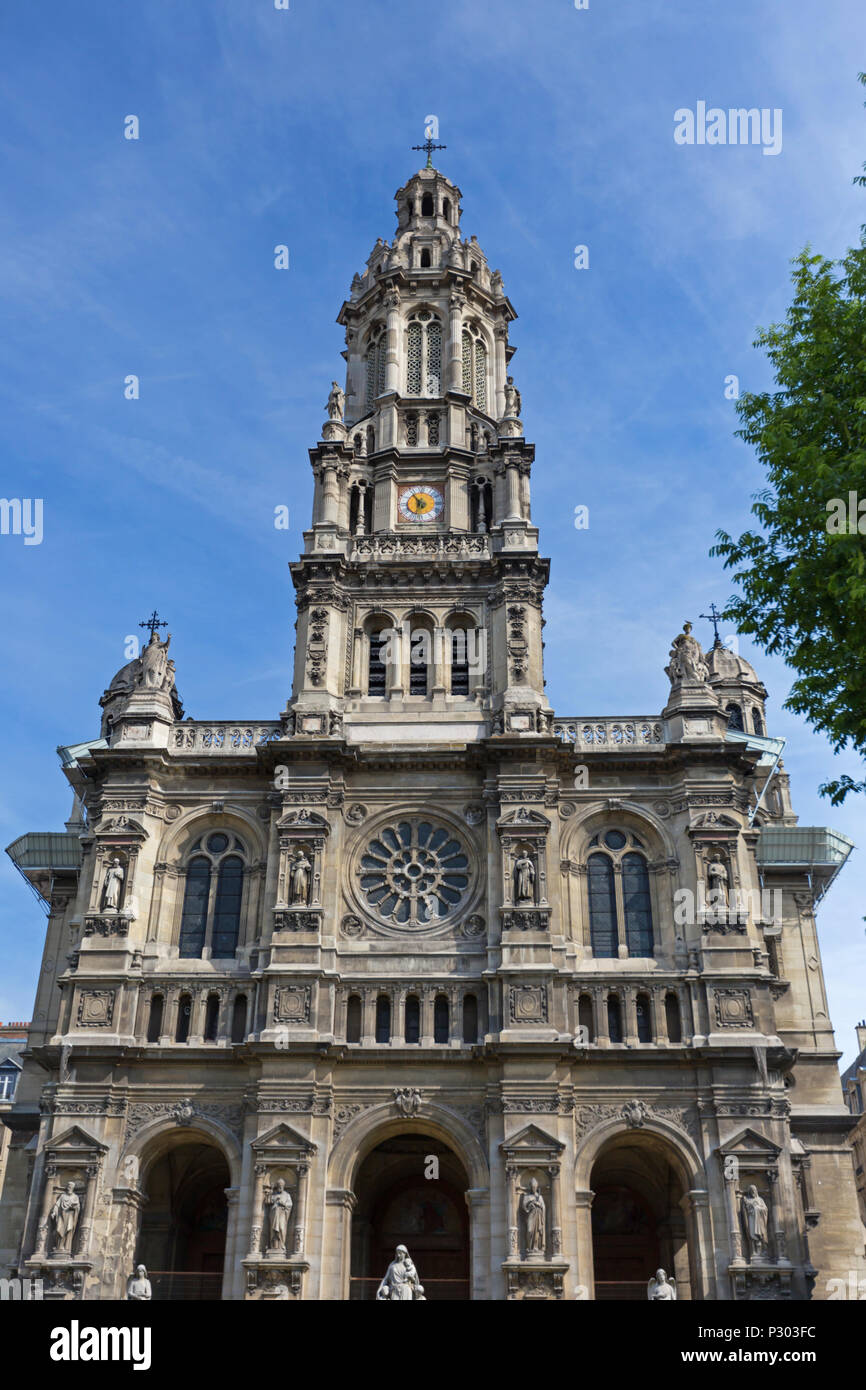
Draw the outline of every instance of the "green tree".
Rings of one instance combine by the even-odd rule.
[[[711,553],[722,557],[742,591],[730,600],[724,614],[770,654],[781,654],[797,676],[784,707],[805,716],[815,729],[826,733],[837,753],[850,745],[866,759],[866,230],[862,228],[860,243],[836,263],[806,249],[793,261],[794,296],[784,322],[759,331],[754,345],[765,349],[774,371],[776,391],[744,394],[736,404],[741,426],[736,435],[755,447],[767,473],[768,486],[754,496],[752,510],[762,530],[746,532],[736,540],[720,530]],[[844,775],[819,789],[837,805],[851,791],[866,791],[866,781]],[[854,530],[847,524],[852,500]],[[866,187],[866,174],[854,181]]]

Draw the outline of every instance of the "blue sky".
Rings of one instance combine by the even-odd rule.
[[[758,0],[708,7],[704,0],[592,0],[586,12],[566,0],[443,0],[438,4],[293,0],[287,12],[267,0],[155,0],[134,7],[93,0],[5,8],[0,24],[3,47],[0,238],[6,326],[0,340],[4,496],[44,498],[44,542],[0,537],[7,678],[0,701],[6,744],[0,839],[62,826],[70,805],[54,747],[97,735],[99,694],[124,660],[123,641],[156,604],[169,619],[182,699],[194,718],[275,718],[289,693],[294,613],[286,564],[297,555],[313,492],[306,449],[319,437],[329,383],[342,369],[336,311],[377,238],[394,235],[394,192],[416,168],[425,115],[437,114],[446,149],[437,163],[463,190],[464,233],[477,235],[521,317],[511,330],[527,435],[537,443],[532,506],[552,568],[545,635],[548,693],[558,714],[651,713],[664,705],[669,640],[689,617],[706,644],[711,630],[697,616],[730,594],[730,580],[708,553],[717,526],[741,530],[762,475],[751,452],[733,436],[737,421],[723,383],[734,372],[746,390],[769,384],[765,361],[750,347],[757,326],[782,317],[789,298],[789,261],[807,241],[832,256],[857,240],[866,200],[850,181],[866,157],[866,115],[856,77],[866,24],[859,0],[790,6]],[[831,824],[866,846],[866,802],[832,808],[816,794],[822,779],[859,766],[782,709],[791,674],[742,643],[770,690],[769,732],[789,739],[786,762],[802,824]],[[866,1015],[863,851],[856,852],[819,912],[823,953],[838,1044],[850,1058],[855,1020]],[[0,1019],[29,1018],[45,923],[26,886],[2,855]],[[754,146],[677,146],[673,112],[697,104],[782,108],[783,150],[773,158]],[[273,508],[290,506],[292,530],[274,530]],[[290,246],[290,270],[274,270],[273,246]],[[575,505],[590,507],[589,531],[572,527]],[[122,138],[126,115],[140,117],[140,140]],[[140,400],[124,400],[123,379],[140,376]],[[590,269],[573,268],[575,245],[589,246]]]

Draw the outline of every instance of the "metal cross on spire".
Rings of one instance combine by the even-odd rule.
[[[442,150],[447,148],[447,145],[434,143],[432,139],[428,137],[424,144],[418,145],[411,147],[414,151],[427,151],[427,162],[425,168],[433,169],[432,160],[432,152],[435,150]]]
[[[150,632],[151,638],[160,627],[167,626],[167,620],[158,620],[158,610],[154,609],[152,614],[149,619],[139,622],[139,627],[148,628]]]
[[[707,614],[699,614],[701,618],[712,622],[714,629],[714,647],[718,647],[722,645],[719,636],[718,626],[723,614],[716,607],[714,601],[710,606],[710,612]]]

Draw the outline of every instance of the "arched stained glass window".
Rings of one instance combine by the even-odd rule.
[[[442,341],[442,327],[440,321],[427,310],[418,310],[408,324],[406,342],[407,364],[406,377],[408,395],[440,396],[441,391]]]
[[[487,412],[487,349],[479,329],[474,324],[464,328],[462,334],[462,390],[471,397],[473,403],[478,409]]]
[[[437,396],[441,394],[442,332],[440,323],[435,319],[428,324],[427,333],[426,395],[431,396]]]
[[[422,329],[419,322],[411,322],[408,329],[407,352],[407,395],[421,395],[422,367]]]
[[[592,854],[588,861],[590,929],[592,950],[595,957],[616,957],[618,953],[616,902],[614,887],[613,865],[611,860],[606,854]]]
[[[214,915],[212,954],[215,959],[234,956],[238,944],[243,883],[243,862],[239,857],[230,855],[222,861],[219,867]]]
[[[380,327],[373,332],[369,341],[365,357],[366,375],[366,409],[371,410],[377,396],[383,394],[385,389],[385,371],[386,339],[384,327]]]
[[[463,392],[471,397],[472,393],[472,339],[468,331],[464,329],[462,335],[462,386]]]
[[[201,856],[191,861],[187,869],[180,933],[179,954],[181,958],[196,958],[202,955],[206,930],[211,871],[210,861]]]
[[[474,402],[479,410],[486,412],[487,406],[486,378],[487,374],[487,355],[485,345],[481,340],[476,340],[475,345],[475,359]]]
[[[653,955],[653,933],[651,900],[647,865],[643,855],[629,852],[622,857],[622,885],[625,922],[626,942],[630,956],[648,957]]]
[[[726,710],[728,718],[728,729],[732,731],[743,732],[744,730],[742,709],[739,704],[733,703],[729,703]]]

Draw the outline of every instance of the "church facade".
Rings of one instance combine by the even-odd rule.
[[[346,387],[334,383],[313,463],[312,521],[293,572],[298,614],[293,686],[286,709],[273,720],[211,722],[184,718],[168,643],[157,634],[104,690],[99,732],[60,751],[76,805],[65,832],[24,835],[8,850],[50,910],[23,1076],[12,1109],[0,1248],[16,1251],[9,1273],[42,1278],[46,1298],[123,1299],[140,1264],[155,1298],[280,1299],[485,1299],[734,1299],[826,1298],[827,1281],[862,1269],[863,1239],[813,910],[851,846],[829,830],[798,827],[755,670],[717,641],[706,653],[685,624],[667,659],[671,693],[664,711],[618,717],[559,717],[545,697],[541,609],[549,573],[530,514],[531,444],[524,438],[519,394],[509,373],[512,305],[475,238],[461,235],[461,193],[429,162],[398,191],[395,240],[378,242],[338,316],[345,331]]]

